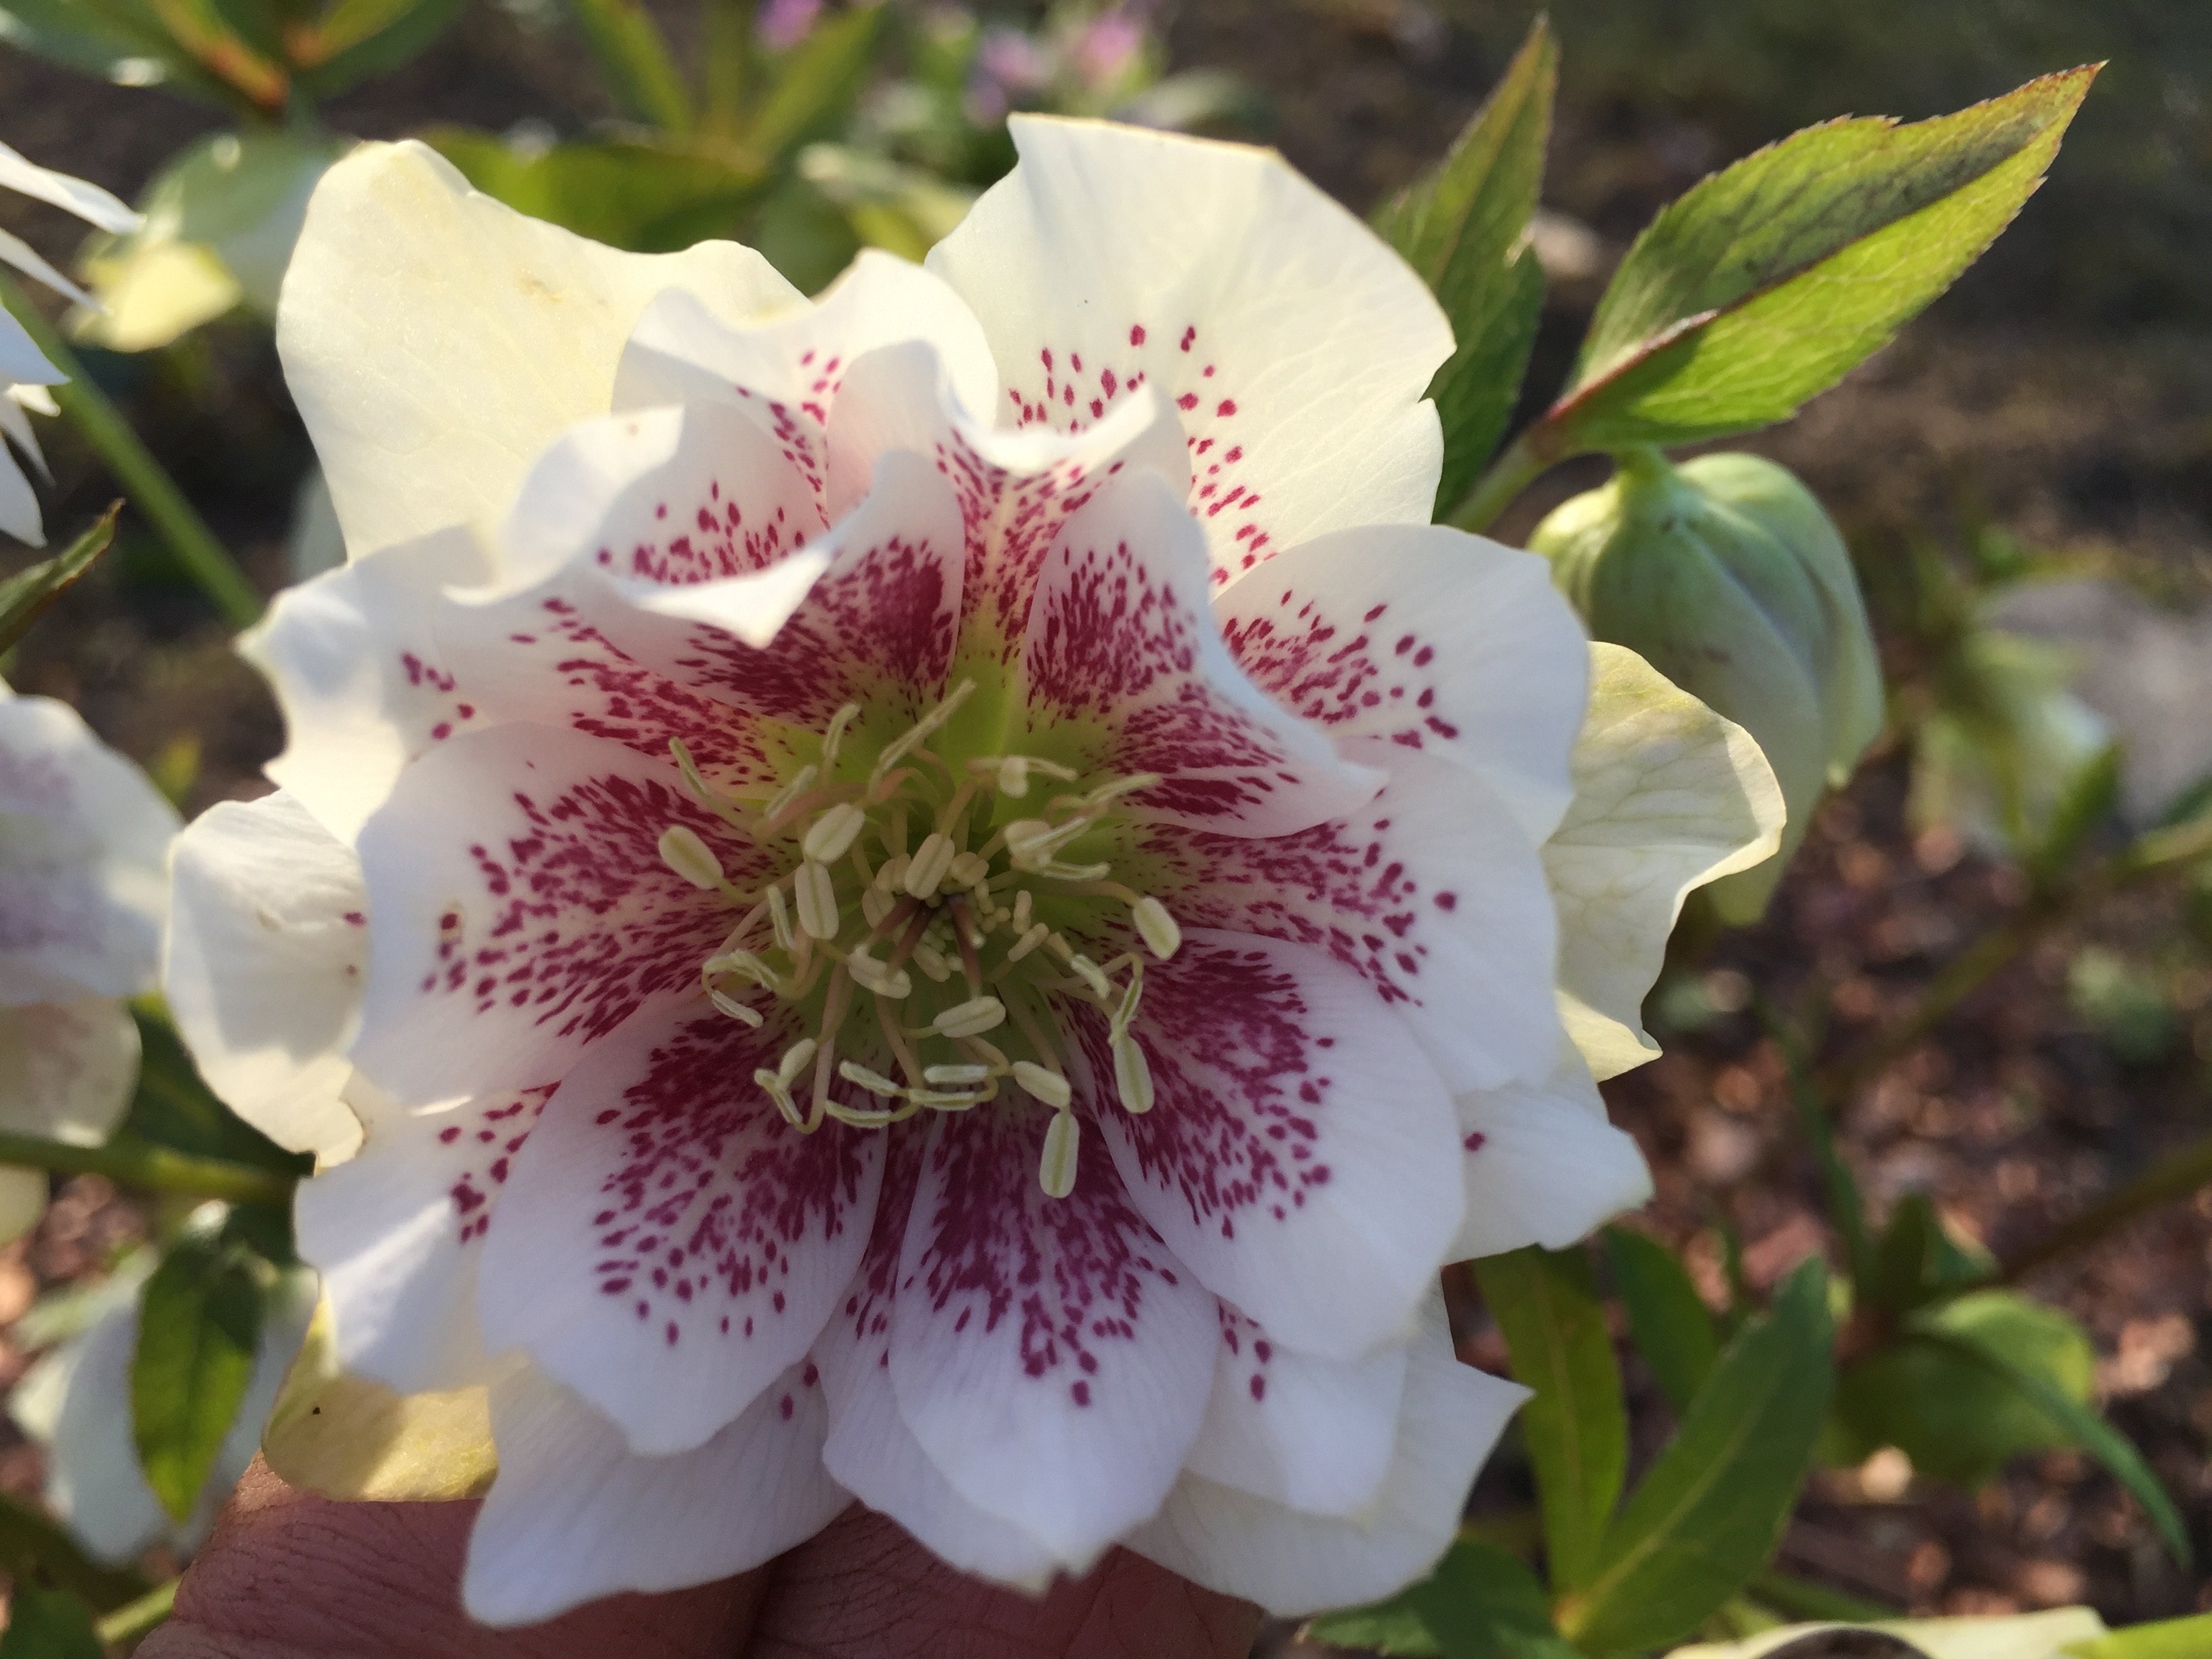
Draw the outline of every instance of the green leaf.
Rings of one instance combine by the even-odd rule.
[[[443,128],[422,136],[477,188],[520,211],[606,244],[637,252],[674,252],[718,229],[726,233],[762,193],[763,177],[726,159],[690,149],[679,140],[621,139],[557,144],[540,153],[520,152],[493,135]]]
[[[1627,1425],[1617,1363],[1587,1258],[1580,1250],[1553,1253],[1533,1247],[1473,1263],[1484,1300],[1507,1340],[1513,1376],[1534,1392],[1517,1419],[1535,1468],[1550,1577],[1561,1589],[1580,1588],[1591,1575],[1626,1475]]]
[[[1431,1577],[1381,1605],[1323,1615],[1310,1623],[1306,1634],[1314,1640],[1392,1655],[1443,1656],[1445,1659],[1576,1659],[1575,1651],[1553,1628],[1543,1587],[1522,1561],[1492,1547],[1462,1538],[1453,1545]]]
[[[104,1650],[90,1610],[66,1590],[46,1588],[27,1579],[18,1578],[10,1589],[7,1627],[0,1638],[0,1659],[103,1659]]]
[[[641,0],[568,0],[568,4],[611,94],[626,115],[668,131],[685,131],[691,125],[689,97],[665,40]]]
[[[1677,1414],[1685,1411],[1710,1374],[1719,1353],[1719,1340],[1711,1315],[1674,1253],[1649,1236],[1618,1227],[1607,1227],[1603,1237],[1613,1282],[1626,1310],[1636,1345]]]
[[[1857,1300],[1890,1313],[1903,1314],[1986,1278],[1988,1267],[1951,1238],[1926,1194],[1909,1192],[1899,1200],[1887,1229],[1874,1247],[1864,1281],[1855,1287]]]
[[[229,1236],[226,1206],[203,1205],[165,1255],[143,1291],[131,1382],[134,1440],[149,1485],[170,1514],[181,1522],[191,1513],[240,1409],[252,1377],[262,1322],[265,1267]]]
[[[1802,1264],[1783,1285],[1770,1315],[1748,1324],[1724,1352],[1672,1438],[1627,1502],[1607,1537],[1596,1572],[1583,1589],[1560,1604],[1560,1627],[1585,1652],[1661,1646],[1681,1638],[1753,1578],[1774,1552],[1811,1459],[1833,1382],[1826,1273],[1817,1259]]]
[[[2134,1444],[2095,1411],[2034,1368],[2021,1364],[1978,1329],[1972,1327],[1915,1334],[1976,1361],[2005,1381],[2078,1445],[2099,1459],[2147,1511],[2176,1560],[2186,1567],[2193,1559],[2185,1528],[2170,1497]]]
[[[745,145],[765,166],[776,166],[810,139],[828,135],[859,94],[873,64],[883,9],[857,8],[822,20],[786,58],[780,74],[743,134]]]
[[[182,1042],[156,999],[144,999],[132,1008],[140,1038],[141,1061],[137,1088],[122,1126],[108,1144],[143,1142],[200,1158],[225,1160],[303,1178],[313,1171],[313,1158],[283,1148],[240,1118],[213,1095],[201,1078]]]
[[[2088,66],[2033,81],[2009,94],[1948,117],[1900,126],[1882,118],[1841,119],[1798,133],[1707,179],[1664,210],[1631,249],[1601,301],[1568,390],[1546,418],[1551,457],[1584,449],[1688,442],[1751,429],[1787,418],[1805,401],[1833,384],[1943,291],[2007,225],[2039,182],[2097,70]]]
[[[2120,742],[2109,742],[2061,782],[2050,816],[2034,845],[2027,850],[2026,868],[2035,888],[2046,890],[2063,880],[2096,831],[2108,821],[2118,808],[2124,750]]]
[[[1984,1362],[1960,1352],[1952,1343],[1970,1340],[2085,1409],[2094,1385],[2094,1352],[2083,1331],[2064,1314],[2005,1291],[1967,1295],[1917,1315],[1904,1334],[1851,1366],[1839,1382],[1836,1401],[1837,1421],[1857,1440],[1838,1452],[1863,1456],[1883,1444],[1896,1445],[1924,1474],[1967,1488],[1986,1484],[2015,1455],[2075,1444],[2075,1437]]]
[[[21,640],[32,624],[75,582],[112,544],[121,503],[112,504],[98,521],[61,552],[0,582],[0,651],[9,648]]]
[[[177,45],[146,0],[8,0],[0,8],[0,40],[102,79],[140,84],[168,83],[216,101],[229,101],[229,93]]]
[[[388,73],[422,53],[461,15],[465,0],[339,0],[292,50],[298,82],[315,97],[330,98],[367,78]]]
[[[2071,1659],[2201,1659],[2212,1650],[2212,1613],[2131,1626],[2067,1645],[2062,1651]]]
[[[1458,347],[1431,384],[1444,434],[1445,454],[1437,502],[1440,513],[1455,504],[1492,453],[1510,418],[1535,338],[1543,297],[1543,276],[1528,237],[1538,201],[1557,77],[1558,49],[1546,21],[1539,18],[1499,83],[1440,163],[1377,211],[1375,226],[1428,283],[1451,321]]]

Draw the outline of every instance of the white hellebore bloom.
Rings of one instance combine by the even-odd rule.
[[[46,464],[26,410],[52,416],[58,411],[46,389],[68,378],[46,358],[19,321],[0,308],[0,431],[8,441],[0,443],[0,532],[36,547],[46,542],[39,501],[9,444],[27,455],[42,477],[47,476]],[[0,185],[64,210],[101,229],[119,234],[140,225],[140,215],[102,188],[35,165],[5,144],[0,144]],[[95,301],[19,238],[0,231],[0,260],[83,306],[97,309]]]
[[[164,863],[179,819],[139,769],[100,742],[70,707],[48,697],[19,696],[0,684],[0,1132],[88,1146],[102,1143],[126,1110],[137,1078],[140,1041],[126,1000],[155,988],[168,890]],[[46,1209],[48,1185],[44,1170],[0,1165],[0,1242],[25,1233]]]
[[[351,562],[285,597],[252,642],[291,722],[276,796],[202,818],[180,850],[171,996],[212,1083],[254,1122],[327,1165],[300,1194],[301,1249],[324,1273],[343,1363],[404,1393],[485,1387],[499,1471],[474,1532],[464,1593],[479,1619],[524,1622],[614,1589],[667,1588],[740,1571],[804,1539],[856,1495],[965,1571],[1033,1588],[1123,1543],[1204,1583],[1286,1611],[1372,1599],[1427,1568],[1521,1390],[1456,1364],[1435,1288],[1439,1265],[1468,1254],[1572,1238],[1649,1190],[1633,1143],[1609,1127],[1564,1014],[1608,1072],[1644,1057],[1634,1014],[1684,888],[1772,848],[1779,805],[1754,747],[1623,653],[1594,659],[1540,559],[1426,523],[1440,466],[1438,419],[1422,393],[1453,338],[1422,284],[1379,240],[1267,153],[1091,124],[1020,118],[1020,165],[919,268],[871,254],[811,304],[739,246],[629,257],[512,216],[418,146],[367,148],[334,167],[312,207],[283,302],[279,346],[327,474]]]

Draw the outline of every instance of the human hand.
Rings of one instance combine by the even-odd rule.
[[[475,1503],[387,1504],[335,1503],[291,1489],[257,1460],[179,1589],[175,1616],[138,1649],[140,1659],[1245,1659],[1259,1621],[1256,1608],[1199,1588],[1142,1558],[1115,1549],[1083,1581],[1060,1583],[1040,1600],[970,1579],[947,1568],[889,1520],[854,1506],[810,1541],[754,1572],[667,1595],[612,1596],[538,1626],[493,1632],[471,1623],[460,1609],[458,1585]]]

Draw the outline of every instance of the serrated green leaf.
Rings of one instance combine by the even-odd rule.
[[[103,1659],[105,1650],[98,1634],[91,1610],[66,1590],[45,1587],[27,1578],[17,1578],[9,1593],[7,1628],[0,1636],[0,1659]]]
[[[258,1262],[229,1236],[225,1206],[204,1205],[167,1251],[142,1291],[137,1340],[131,1371],[134,1440],[148,1484],[170,1514],[181,1522],[191,1513],[251,1383],[263,1317],[264,1288]]]
[[[2212,1651],[2212,1613],[2134,1626],[2071,1644],[2061,1650],[2070,1659],[2202,1659]]]
[[[1534,1247],[1473,1263],[1484,1300],[1507,1340],[1513,1376],[1534,1392],[1517,1418],[1535,1468],[1551,1580],[1561,1589],[1579,1588],[1592,1573],[1623,1484],[1626,1466],[1627,1425],[1618,1365],[1587,1258],[1581,1251],[1553,1253]]]
[[[465,0],[339,0],[293,47],[293,59],[299,82],[313,96],[331,97],[366,78],[390,72],[420,54],[461,14]]]
[[[1841,119],[1798,133],[1705,180],[1661,214],[1630,251],[1601,302],[1572,381],[1546,421],[1547,453],[1693,441],[1756,428],[1785,418],[1872,352],[1954,282],[2007,225],[2039,182],[2096,71],[2088,66],[2033,81],[2013,93],[1950,116],[1901,126],[1880,118]]]
[[[117,502],[92,526],[61,552],[0,582],[0,651],[12,647],[64,591],[82,575],[112,542],[121,502]]]
[[[1826,1275],[1816,1259],[1802,1264],[1784,1284],[1768,1316],[1748,1324],[1723,1352],[1671,1439],[1629,1499],[1607,1536],[1596,1571],[1585,1589],[1560,1603],[1560,1626],[1579,1648],[1593,1652],[1661,1646],[1680,1638],[1753,1577],[1776,1549],[1810,1462],[1833,1383]]]
[[[1609,1226],[1603,1236],[1613,1282],[1626,1310],[1636,1346],[1676,1413],[1683,1413],[1711,1373],[1719,1354],[1719,1339],[1711,1312],[1674,1254],[1649,1235]]]
[[[686,131],[691,124],[689,96],[665,37],[641,0],[568,0],[568,5],[611,94],[626,115],[671,132]]]
[[[872,64],[883,15],[881,8],[861,8],[823,19],[787,57],[775,82],[744,131],[744,143],[765,166],[778,166],[811,138],[826,136],[858,95]]]
[[[1463,1538],[1455,1543],[1430,1577],[1377,1606],[1323,1615],[1311,1622],[1306,1633],[1316,1640],[1395,1656],[1443,1656],[1444,1659],[1576,1659],[1575,1652],[1552,1625],[1545,1589],[1531,1571],[1516,1558],[1492,1547]]]
[[[1492,452],[1510,418],[1535,337],[1543,296],[1543,274],[1529,242],[1529,228],[1537,206],[1557,78],[1557,47],[1546,21],[1539,19],[1495,89],[1439,164],[1376,211],[1375,225],[1429,284],[1452,324],[1457,345],[1431,385],[1443,430],[1445,453],[1437,501],[1440,514],[1458,501]]]
[[[2176,1560],[2186,1568],[2193,1560],[2185,1528],[2169,1495],[2134,1444],[2094,1409],[2038,1370],[2023,1364],[1976,1330],[1955,1328],[1917,1328],[1915,1335],[1972,1358],[2011,1386],[2024,1400],[2039,1410],[2076,1443],[2098,1459],[2144,1508]]]
[[[518,151],[495,136],[457,129],[438,129],[422,135],[477,187],[519,210],[604,243],[636,252],[666,252],[689,246],[713,228],[726,230],[758,199],[765,182],[762,174],[687,147],[681,140],[623,139],[560,143],[537,154]]]

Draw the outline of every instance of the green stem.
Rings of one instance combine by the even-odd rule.
[[[225,1160],[190,1155],[133,1139],[119,1138],[100,1146],[84,1146],[0,1131],[0,1164],[46,1169],[66,1175],[98,1174],[125,1185],[240,1202],[289,1203],[295,1182],[284,1174]]]
[[[1489,467],[1445,521],[1456,528],[1476,532],[1486,532],[1529,483],[1560,457],[1542,454],[1545,428],[1540,422],[1525,432],[1492,461]]]
[[[2212,1182],[2212,1137],[2207,1137],[2177,1152],[2081,1213],[2002,1261],[1992,1282],[2011,1285],[2057,1259],[2098,1242],[2115,1230],[2149,1211],[2185,1197]]]
[[[58,405],[100,457],[136,507],[153,524],[181,565],[235,630],[258,621],[264,605],[261,595],[106,396],[88,374],[73,350],[13,280],[0,276],[0,297],[52,364],[69,377],[65,384],[51,388]]]
[[[96,1628],[100,1641],[107,1647],[124,1646],[142,1639],[171,1616],[180,1579],[171,1579],[100,1620]]]
[[[65,1531],[40,1512],[20,1500],[0,1492],[0,1564],[12,1576],[27,1576],[35,1569],[42,1570],[56,1584],[79,1595],[98,1610],[103,1612],[127,1605],[146,1594],[150,1581],[132,1568],[109,1568],[93,1559]]]

